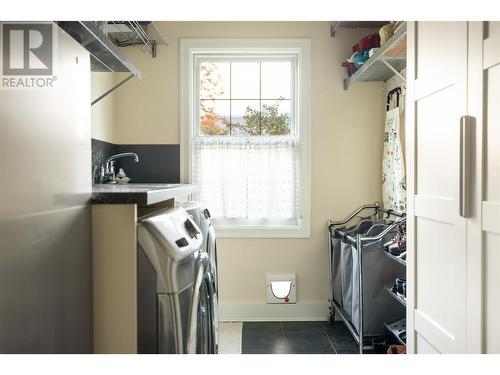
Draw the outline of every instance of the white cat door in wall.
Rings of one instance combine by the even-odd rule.
[[[266,274],[266,288],[267,304],[277,304],[296,303],[296,274]]]

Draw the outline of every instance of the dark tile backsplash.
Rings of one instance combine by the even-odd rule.
[[[113,154],[115,145],[111,143],[91,138],[91,145],[92,149],[98,152],[100,157],[99,165],[100,164],[102,164],[106,158]]]
[[[92,139],[92,147],[100,153],[101,157],[101,164],[108,157],[114,154],[126,152],[133,152],[137,154],[139,158],[139,163],[135,163],[133,158],[116,159],[115,169],[123,168],[127,176],[131,178],[131,182],[138,183],[180,183],[180,145],[159,144],[147,145],[132,145],[114,144],[95,139]]]
[[[157,144],[153,145],[115,145],[115,149],[116,153],[129,152],[135,152],[139,157],[139,163],[136,163],[132,158],[120,159],[116,162],[118,167],[124,169],[126,174],[132,179],[132,182],[151,183],[178,183],[180,180],[180,145],[174,145]]]

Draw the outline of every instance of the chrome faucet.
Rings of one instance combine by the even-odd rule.
[[[112,160],[125,157],[134,157],[135,162],[139,162],[139,159],[137,154],[136,153],[128,152],[126,153],[122,153],[113,155],[107,158],[105,162],[105,165]]]
[[[101,165],[100,183],[107,183],[105,182],[111,183],[115,182],[115,173],[114,169],[113,160],[126,157],[134,157],[134,162],[139,162],[139,158],[137,154],[130,152],[122,153],[113,155],[107,158],[102,166]]]

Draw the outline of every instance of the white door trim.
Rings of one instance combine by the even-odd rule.
[[[483,311],[483,250],[482,219],[481,215],[483,195],[483,105],[484,101],[483,88],[483,42],[484,36],[483,22],[468,22],[468,52],[467,115],[475,118],[475,155],[473,156],[471,182],[472,193],[471,200],[472,214],[467,223],[467,277],[466,286],[467,290],[466,309],[466,349],[468,353],[480,353],[484,352],[483,337],[483,328],[484,324]]]
[[[416,304],[416,295],[415,282],[416,278],[415,259],[415,221],[410,219],[415,216],[415,189],[416,185],[415,176],[415,144],[416,140],[415,133],[415,83],[416,79],[415,62],[416,56],[415,52],[416,46],[416,22],[407,22],[407,90],[406,117],[405,121],[406,127],[406,138],[405,142],[406,146],[407,176],[407,260],[407,323],[407,352],[413,355],[416,351],[415,319],[414,312]]]

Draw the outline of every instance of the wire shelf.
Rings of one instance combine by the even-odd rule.
[[[402,265],[406,267],[406,261],[397,256],[394,255],[387,251],[384,251],[385,255]]]
[[[406,346],[406,318],[404,318],[392,323],[384,323],[384,324],[391,334],[397,339],[399,343]]]
[[[330,30],[330,35],[334,38],[339,28],[380,28],[390,22],[388,21],[335,21],[331,23]]]
[[[153,21],[107,21],[107,34],[114,43],[119,47],[140,46],[144,52],[150,53],[152,57],[156,57],[157,49],[157,45],[167,45],[167,43],[156,25]]]
[[[110,39],[106,34],[105,27],[105,22],[83,21],[56,21],[58,26],[85,48],[87,49],[91,56],[91,71],[108,72],[129,72],[140,79],[141,73],[138,69],[127,57]]]
[[[351,76],[344,80],[344,89],[347,90],[352,83],[358,81],[385,81],[395,75],[399,75],[404,80],[400,73],[406,66],[406,24],[404,21],[398,28],[393,35],[384,45],[377,49],[375,53]]]
[[[394,292],[393,292],[391,288],[386,288],[386,291],[395,299],[400,303],[405,306],[406,306],[406,300]]]

